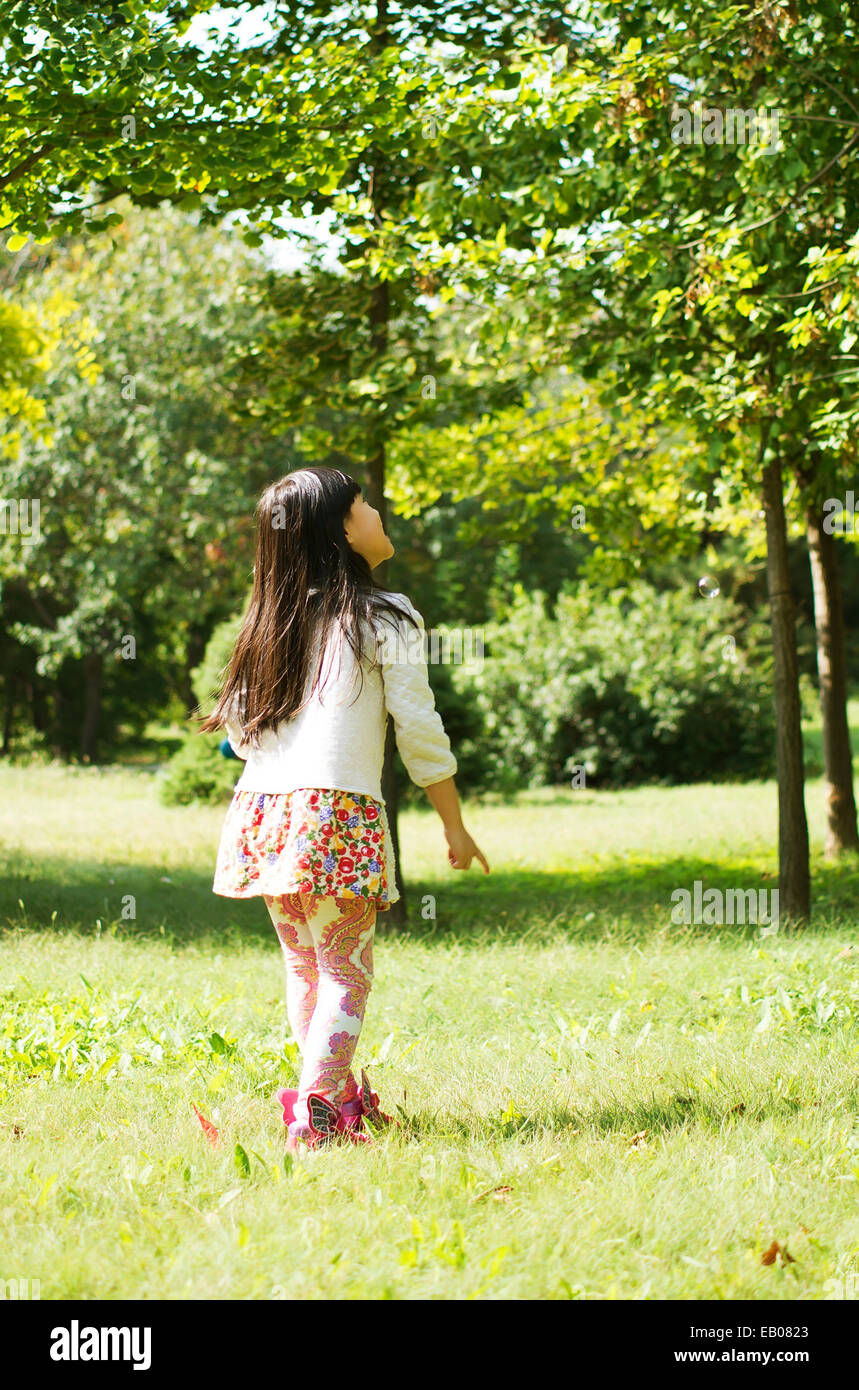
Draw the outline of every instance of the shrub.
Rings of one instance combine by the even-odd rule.
[[[242,769],[243,763],[220,753],[220,746],[225,736],[223,731],[213,734],[202,734],[192,725],[183,744],[168,762],[166,775],[161,784],[160,795],[165,804],[188,804],[192,802],[217,803],[229,800]],[[203,659],[192,675],[192,685],[202,713],[212,709],[241,624],[243,614],[226,621],[215,628],[207,644]]]
[[[243,766],[240,761],[225,758],[219,749],[223,734],[200,734],[192,730],[183,745],[168,761],[167,774],[160,785],[160,797],[165,804],[175,805],[199,802],[214,804],[229,801]]]
[[[202,713],[209,713],[214,707],[238,634],[244,616],[244,612],[221,623],[214,629],[206,647],[202,661],[191,675],[191,683]]]
[[[624,592],[598,599],[586,585],[560,596],[553,617],[546,615],[544,596],[517,590],[508,619],[487,629],[487,657],[479,673],[457,672],[454,678],[462,686],[471,683],[486,728],[482,742],[484,783],[503,790],[564,781],[579,764],[591,785],[616,786],[652,781],[671,782],[757,778],[771,775],[774,762],[774,721],[764,624],[722,597],[716,605],[681,591],[660,592],[641,582]],[[736,643],[732,659],[729,638]]]

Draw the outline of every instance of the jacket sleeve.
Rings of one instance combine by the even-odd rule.
[[[403,594],[390,596],[409,611],[418,623],[417,631],[406,621],[400,621],[394,629],[392,619],[381,615],[376,625],[378,659],[381,665],[386,708],[393,720],[397,747],[409,777],[418,786],[427,787],[456,774],[457,763],[438,711],[429,682],[424,647],[425,626],[421,615]]]

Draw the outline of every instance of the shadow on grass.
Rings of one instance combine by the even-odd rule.
[[[580,1111],[568,1106],[545,1106],[538,1116],[522,1116],[513,1119],[482,1117],[469,1120],[448,1113],[424,1112],[408,1115],[398,1106],[404,1125],[403,1137],[415,1139],[448,1136],[461,1141],[474,1140],[485,1142],[516,1139],[529,1142],[550,1135],[573,1137],[580,1134],[595,1137],[617,1134],[631,1141],[646,1132],[645,1138],[695,1127],[717,1133],[780,1116],[792,1117],[809,1103],[800,1097],[774,1096],[748,1103],[741,1098],[721,1100],[679,1090],[674,1096],[658,1101],[639,1101],[631,1094],[627,1105],[620,1101],[593,1109]]]
[[[400,934],[415,939],[467,942],[561,930],[583,942],[617,938],[646,940],[659,930],[758,934],[757,925],[695,925],[686,928],[672,923],[672,893],[679,888],[692,892],[697,879],[707,888],[766,891],[778,886],[775,878],[752,859],[707,860],[690,855],[650,862],[638,858],[561,872],[495,871],[488,877],[474,868],[447,881],[416,880],[407,885],[409,920],[404,929],[388,924],[386,912],[378,914],[379,935]],[[53,858],[49,867],[36,863],[0,877],[0,930],[19,928],[38,931],[75,929],[85,935],[106,932],[125,939],[162,937],[176,947],[205,944],[219,950],[269,943],[276,938],[262,899],[232,900],[211,893],[211,876],[192,869],[175,869],[165,876],[160,868],[111,862],[99,864]],[[837,919],[856,922],[859,897],[859,858],[814,864],[815,921],[804,931],[829,930]],[[422,917],[422,911],[435,910],[435,917]]]

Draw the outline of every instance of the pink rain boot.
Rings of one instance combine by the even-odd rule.
[[[309,1120],[308,1125],[294,1119],[289,1123],[286,1147],[288,1152],[294,1153],[303,1142],[309,1149],[343,1140],[356,1144],[372,1145],[373,1141],[368,1134],[358,1131],[353,1123],[348,1123],[337,1106],[320,1094],[311,1092],[307,1097]]]
[[[366,1114],[371,1124],[381,1128],[391,1124],[401,1128],[399,1122],[379,1109],[379,1096],[371,1089],[366,1072],[362,1067],[361,1074],[362,1084],[355,1098],[341,1105],[341,1114],[346,1123],[353,1127],[361,1128],[361,1121]],[[297,1089],[281,1088],[276,1093],[276,1099],[283,1109],[283,1121],[287,1126],[294,1120],[294,1109],[298,1094]]]
[[[360,1103],[362,1117],[366,1116],[372,1125],[379,1127],[384,1127],[390,1125],[400,1128],[399,1122],[379,1109],[379,1095],[372,1090],[365,1070],[361,1068],[361,1084],[356,1100]]]
[[[297,1089],[278,1089],[275,1097],[277,1101],[283,1108],[283,1120],[284,1124],[288,1125],[294,1120],[294,1109],[298,1094]]]
[[[363,1106],[360,1090],[354,1099],[350,1101],[342,1103],[340,1107],[340,1114],[345,1124],[350,1128],[363,1130]],[[276,1098],[283,1108],[283,1122],[289,1127],[294,1120],[294,1111],[299,1091],[295,1089],[281,1089],[276,1092]]]

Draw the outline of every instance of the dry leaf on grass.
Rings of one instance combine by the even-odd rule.
[[[792,1257],[786,1247],[781,1245],[777,1240],[773,1240],[770,1246],[765,1252],[762,1257],[761,1263],[766,1266],[773,1265],[780,1256],[782,1263],[790,1262],[795,1262],[794,1257]]]
[[[220,1143],[220,1136],[216,1127],[204,1116],[192,1101],[192,1106],[209,1141],[214,1147],[218,1147]]]

